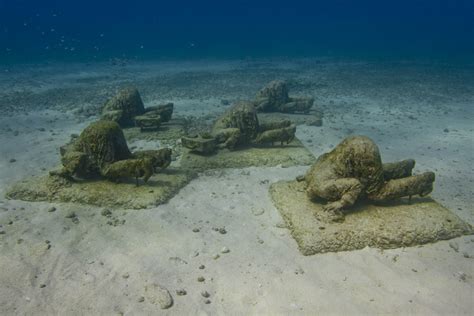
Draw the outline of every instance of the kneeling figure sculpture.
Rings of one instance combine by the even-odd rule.
[[[323,209],[331,214],[335,221],[343,219],[342,209],[352,206],[359,198],[364,197],[372,201],[386,201],[416,195],[425,196],[433,190],[433,183],[436,175],[432,172],[427,172],[412,176],[415,161],[411,159],[393,163],[382,164],[378,147],[370,138],[362,136],[353,136],[347,138],[343,141],[330,152],[322,155],[306,174],[304,178],[307,184],[307,196],[312,199],[321,198],[329,201]]]
[[[266,123],[260,123],[254,105],[250,102],[242,101],[237,103],[230,108],[220,117],[216,121],[213,126],[211,133],[208,135],[201,135],[201,137],[185,137],[181,140],[184,146],[194,151],[202,153],[208,153],[213,151],[217,148],[224,148],[233,149],[238,146],[254,144],[262,144],[280,142],[281,144],[290,142],[295,138],[296,127],[288,120],[284,120]]]

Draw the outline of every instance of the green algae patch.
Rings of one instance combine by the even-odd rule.
[[[288,181],[281,181],[273,184],[270,188],[270,194],[275,205],[284,219],[298,245],[300,252],[304,255],[313,255],[319,253],[357,250],[367,247],[386,249],[420,245],[453,238],[474,233],[473,228],[447,209],[432,199],[428,198],[415,198],[410,202],[406,199],[402,199],[394,203],[379,205],[360,203],[346,213],[344,222],[332,222],[324,220],[323,204],[310,201],[306,194],[306,182]]]
[[[119,183],[108,181],[103,179],[91,180],[82,180],[70,181],[58,176],[53,176],[47,175],[31,177],[17,183],[7,192],[6,197],[10,199],[14,199],[26,201],[36,201],[67,202],[93,205],[103,207],[121,208],[130,209],[140,209],[153,207],[165,203],[194,178],[196,174],[192,172],[170,168],[163,171],[152,176],[145,185],[142,181],[139,186],[135,186],[135,179],[130,179]]]
[[[272,146],[250,147],[239,148],[234,150],[222,149],[211,155],[203,155],[194,153],[184,147],[183,154],[180,163],[181,167],[187,169],[203,170],[229,168],[241,168],[255,166],[262,166],[271,167],[280,165],[286,167],[301,165],[310,165],[315,162],[316,158],[307,150],[299,140],[296,138],[288,144],[283,146],[278,145]]]

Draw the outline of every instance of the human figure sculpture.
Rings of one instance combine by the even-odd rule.
[[[302,113],[308,113],[313,105],[314,99],[311,97],[291,97],[289,96],[286,82],[281,80],[273,80],[258,92],[254,101],[253,102],[258,112],[265,112]]]
[[[372,201],[386,201],[416,195],[425,196],[433,190],[433,183],[436,175],[432,172],[427,172],[417,175],[411,175],[416,161],[410,159],[394,163],[382,164],[378,147],[372,140],[364,136],[351,136],[344,140],[331,151],[319,157],[316,163],[309,169],[304,178],[307,185],[307,194],[310,199],[322,198],[329,202],[322,209],[330,213],[336,221],[345,218],[342,210],[351,206],[360,198],[364,197]]]
[[[136,183],[138,186],[138,178],[143,178],[145,183],[156,172],[157,168],[164,168],[168,167],[171,161],[171,149],[165,148],[156,150],[140,151],[132,153],[129,149],[122,131],[118,123],[106,120],[103,120],[92,123],[86,127],[79,136],[71,140],[71,142],[60,148],[62,168],[60,171],[51,172],[52,175],[59,175],[71,179],[75,177],[85,179],[89,178],[102,177],[111,180],[116,181],[122,178],[132,177],[136,179]]]
[[[282,144],[291,142],[295,138],[296,127],[288,120],[284,120],[266,123],[260,123],[254,106],[251,102],[241,101],[235,104],[216,120],[212,128],[211,133],[197,137],[183,137],[182,142],[183,146],[200,153],[209,153],[218,148],[224,148],[233,149],[240,145],[261,144],[280,142]]]
[[[104,105],[102,111],[102,119],[117,122],[122,127],[130,127],[135,126],[139,127],[141,131],[158,129],[162,123],[167,122],[171,119],[174,107],[173,103],[168,103],[145,108],[139,92],[136,88],[129,87],[121,90],[113,97],[108,100]]]

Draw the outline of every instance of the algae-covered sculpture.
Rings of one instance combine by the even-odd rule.
[[[146,112],[142,115],[136,116],[134,117],[135,125],[140,128],[141,131],[158,129],[162,123],[170,121],[172,116],[173,110],[173,103],[164,104],[145,108]]]
[[[167,122],[171,119],[173,111],[173,103],[169,103],[145,108],[138,90],[134,88],[126,88],[121,90],[118,94],[106,102],[102,111],[102,119],[117,122],[122,127],[128,127],[135,126],[139,127],[142,131],[147,130],[158,129],[163,122]]]
[[[105,207],[139,209],[153,207],[165,203],[197,175],[193,170],[172,167],[166,170],[161,170],[170,166],[172,150],[168,148],[130,152],[121,128],[115,121],[101,120],[91,124],[78,136],[73,137],[69,143],[60,148],[62,168],[51,171],[45,175],[30,176],[14,184],[6,193],[7,198],[28,201],[41,201],[68,202],[100,206]],[[140,177],[147,185],[138,186]],[[132,185],[135,179],[136,186]]]
[[[291,124],[290,120],[285,120],[263,124],[259,123],[258,117],[254,105],[250,102],[242,101],[235,104],[222,115],[214,124],[211,133],[202,135],[199,137],[183,137],[182,144],[193,151],[201,153],[210,153],[214,151],[218,148],[224,148],[233,149],[238,146],[254,144],[263,144],[279,142],[282,144],[291,142],[295,136],[296,126]]]
[[[307,185],[307,193],[310,199],[321,198],[329,202],[322,208],[333,215],[335,221],[344,217],[341,210],[353,205],[359,198],[364,197],[369,200],[379,202],[417,195],[424,196],[432,192],[435,173],[429,172],[412,176],[412,170],[415,164],[415,160],[406,160],[394,163],[382,164],[378,147],[370,138],[362,136],[353,136],[345,139],[330,152],[322,155],[306,174],[304,178]]]
[[[314,99],[310,97],[290,97],[288,94],[288,89],[286,83],[280,80],[276,80],[271,82],[257,93],[254,103],[257,111],[266,112],[272,112],[295,113],[299,112],[302,113],[308,113],[313,104]]]
[[[102,112],[102,119],[114,121],[118,123],[122,127],[134,126],[134,118],[145,113],[145,108],[140,95],[137,89],[133,88],[126,88],[119,91],[119,93],[107,101],[104,106]]]
[[[369,247],[385,249],[420,245],[474,233],[474,228],[427,195],[432,191],[435,174],[429,171],[418,175],[411,175],[416,161],[410,159],[394,163],[382,164],[379,150],[373,141],[363,136],[353,136],[345,139],[331,151],[319,157],[306,174],[291,181],[279,181],[271,185],[269,190],[273,202],[285,221],[302,254],[309,255],[326,252],[354,250]],[[350,211],[343,210],[350,207]]]
[[[157,150],[153,150],[131,153],[128,147],[122,131],[118,123],[106,120],[103,120],[93,123],[84,129],[82,133],[68,144],[62,147],[60,151],[61,155],[61,162],[63,166],[61,171],[51,173],[71,178],[75,177],[88,179],[86,178],[104,177],[111,180],[116,180],[120,178],[132,177],[135,178],[138,186],[138,178],[143,178],[145,182],[151,177],[157,168],[167,168],[171,161],[171,150],[167,148]]]

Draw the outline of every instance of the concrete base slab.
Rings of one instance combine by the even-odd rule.
[[[61,177],[47,175],[31,177],[17,183],[7,192],[6,197],[12,199],[32,201],[69,202],[106,207],[130,209],[139,209],[152,207],[165,203],[170,199],[183,187],[193,179],[195,174],[191,172],[174,169],[167,169],[152,176],[146,184],[139,180],[139,186],[136,186],[134,179],[126,179],[119,183],[112,182],[100,179],[96,180],[87,180],[69,181]]]
[[[180,162],[181,167],[198,170],[202,170],[226,168],[240,168],[254,166],[268,166],[268,167],[281,165],[285,167],[300,165],[309,165],[315,162],[316,158],[307,150],[299,140],[295,138],[292,142],[283,146],[278,145],[257,147],[249,147],[241,148],[231,151],[225,149],[221,150],[214,154],[208,155],[202,155],[193,153],[185,148]]]
[[[275,205],[286,222],[303,255],[312,255],[318,253],[344,251],[360,249],[368,246],[376,248],[387,249],[419,245],[453,238],[474,233],[473,228],[437,202],[429,198],[416,198],[409,202],[406,198],[390,204],[379,205],[363,204],[357,205],[346,213],[344,222],[339,223],[324,221],[323,204],[311,202],[307,197],[305,190],[306,182],[289,181],[280,181],[270,186],[270,193]]]

